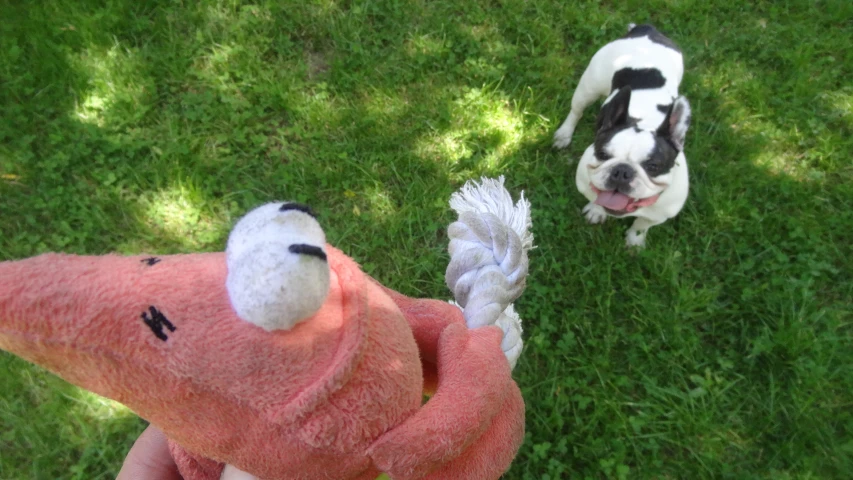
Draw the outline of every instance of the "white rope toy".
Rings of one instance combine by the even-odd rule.
[[[512,304],[523,292],[528,271],[528,251],[533,248],[533,236],[531,232],[530,203],[522,195],[514,206],[511,196],[504,186],[504,176],[497,179],[482,178],[480,183],[471,180],[450,197],[450,206],[460,217],[448,227],[450,261],[446,273],[446,283],[454,294],[455,302],[462,309],[468,328],[475,328],[495,324],[505,332],[501,347],[513,369],[522,350],[521,321]]]

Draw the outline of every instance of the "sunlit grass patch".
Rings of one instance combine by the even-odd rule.
[[[137,52],[117,41],[113,46],[106,48],[94,46],[88,48],[79,54],[71,56],[71,63],[79,66],[89,78],[89,87],[83,97],[77,100],[74,116],[81,121],[104,127],[107,120],[105,116],[110,112],[114,115],[118,114],[129,116],[124,120],[129,120],[142,117],[149,106],[145,102],[146,95],[152,93],[150,81],[143,74]]]
[[[853,118],[853,87],[849,87],[834,91],[824,92],[817,96],[827,102],[835,114],[849,121]]]
[[[416,150],[421,158],[428,159],[453,167],[468,165],[485,174],[497,172],[502,168],[507,157],[516,152],[520,145],[524,135],[524,124],[521,114],[513,109],[507,97],[501,95],[498,91],[484,88],[472,88],[465,91],[451,103],[449,116],[452,120],[450,126],[443,131],[429,134],[419,140]]]
[[[449,51],[449,47],[446,41],[446,36],[440,33],[421,33],[417,34],[410,34],[404,45],[404,50],[408,56],[413,57],[420,55],[426,57],[439,57]]]
[[[198,189],[191,184],[177,184],[169,188],[143,195],[139,201],[140,222],[152,229],[152,241],[157,244],[156,236],[164,237],[163,243],[175,243],[186,251],[210,249],[212,243],[227,235],[232,219],[212,213],[212,206],[202,198]]]
[[[409,95],[403,94],[399,92],[390,92],[377,89],[370,89],[368,86],[361,102],[364,106],[364,111],[376,118],[385,120],[389,123],[405,121],[403,117],[412,105],[412,101]]]
[[[813,181],[823,179],[821,169],[834,162],[833,158],[839,139],[838,132],[826,127],[826,121],[831,120],[816,108],[811,115],[798,117],[794,122],[783,121],[778,115],[767,113],[767,103],[773,101],[773,93],[763,76],[743,62],[727,62],[714,69],[706,69],[700,80],[703,86],[716,93],[716,100],[722,108],[722,116],[713,120],[742,139],[751,147],[751,151],[738,153],[732,161],[749,161],[775,175],[784,175],[799,181]],[[829,105],[837,118],[844,118],[846,109],[850,108],[850,96],[841,91],[815,94],[815,100],[821,99]],[[819,145],[824,148],[807,148]]]
[[[386,190],[378,186],[375,186],[367,190],[364,194],[370,209],[376,217],[386,217],[395,213],[398,209],[392,202]]]
[[[106,421],[124,418],[132,418],[136,415],[125,406],[115,401],[111,400],[81,389],[77,389],[74,396],[69,398],[76,404],[76,409],[83,415],[90,418],[94,421]]]

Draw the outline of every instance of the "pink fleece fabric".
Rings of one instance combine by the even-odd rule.
[[[164,256],[109,256],[94,257],[48,254],[24,260],[0,263],[0,347],[45,368],[76,385],[121,402],[164,431],[172,443],[171,451],[186,480],[216,480],[227,462],[264,479],[372,479],[385,471],[394,479],[497,479],[508,467],[523,440],[525,406],[500,347],[501,331],[495,327],[467,330],[459,309],[441,301],[410,299],[380,285],[362,272],[356,263],[335,248],[327,246],[332,283],[327,301],[315,315],[288,331],[269,332],[239,319],[232,309],[225,287],[226,267],[223,253]],[[437,385],[434,396],[421,407],[425,374],[429,388]]]

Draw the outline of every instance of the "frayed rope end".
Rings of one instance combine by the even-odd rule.
[[[505,177],[501,175],[496,179],[482,177],[479,183],[473,180],[467,182],[459,191],[451,195],[450,202],[451,208],[459,214],[469,211],[473,212],[490,213],[497,216],[519,236],[523,250],[527,251],[533,248],[533,235],[531,231],[532,223],[530,215],[530,202],[523,197],[525,193],[521,192],[520,199],[513,205],[512,197],[504,186]]]

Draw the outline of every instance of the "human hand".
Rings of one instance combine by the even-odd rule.
[[[167,439],[163,432],[150,424],[143,432],[131,448],[118,475],[116,480],[183,480],[169,451]],[[255,480],[258,478],[227,464],[219,480]]]
[[[152,479],[165,480],[183,480],[169,451],[166,437],[163,432],[150,424],[139,437],[131,448],[125,460],[116,480],[148,480]]]

